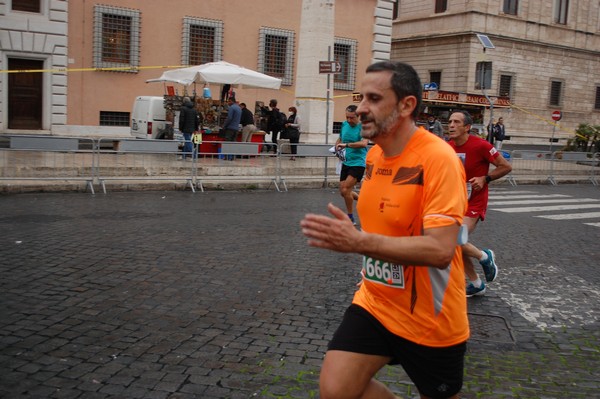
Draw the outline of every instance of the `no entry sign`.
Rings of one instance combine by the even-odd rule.
[[[562,112],[560,110],[556,110],[552,112],[552,119],[555,121],[560,121],[562,117]]]

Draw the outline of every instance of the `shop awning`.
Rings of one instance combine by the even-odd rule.
[[[423,102],[430,103],[460,104],[463,105],[472,105],[484,107],[489,107],[489,101],[484,95],[480,94],[463,93],[438,90],[436,91],[423,91]],[[502,97],[490,96],[494,107],[497,108],[505,108],[511,106],[509,97]]]
[[[159,78],[147,80],[147,82],[171,82],[185,85],[189,85],[193,83],[224,84],[229,84],[233,86],[237,86],[241,85],[246,86],[273,89],[279,89],[281,84],[281,79],[273,77],[233,64],[222,61],[195,66],[167,71],[162,74]]]

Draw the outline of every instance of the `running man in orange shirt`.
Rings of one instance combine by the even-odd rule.
[[[362,137],[376,143],[367,155],[365,176],[357,206],[363,230],[357,230],[342,209],[329,203],[328,209],[332,216],[309,214],[301,221],[302,230],[310,246],[342,252],[363,254],[360,287],[330,343],[322,367],[320,378],[320,394],[322,399],[337,398],[396,398],[384,384],[374,379],[375,374],[387,364],[400,364],[415,384],[422,398],[457,398],[462,386],[466,342],[469,336],[461,247],[457,245],[458,234],[467,205],[464,169],[452,148],[440,138],[417,126],[415,121],[422,101],[422,87],[417,73],[410,65],[385,61],[373,64],[367,68],[361,91],[363,98],[357,109],[362,125]]]

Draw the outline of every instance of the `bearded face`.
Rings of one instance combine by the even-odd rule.
[[[399,124],[399,119],[400,113],[396,107],[394,107],[391,113],[376,116],[371,113],[361,115],[361,121],[363,128],[361,132],[362,137],[371,140],[378,137],[385,137],[394,132]],[[368,127],[365,129],[365,125]]]

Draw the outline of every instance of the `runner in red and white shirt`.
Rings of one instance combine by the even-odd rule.
[[[479,220],[484,221],[488,202],[488,184],[493,180],[499,179],[509,173],[512,169],[510,164],[489,142],[476,136],[470,134],[473,119],[467,111],[459,111],[452,114],[449,120],[449,143],[454,149],[464,165],[466,174],[468,198],[468,208],[462,223],[468,228],[469,240]],[[487,249],[480,250],[469,242],[463,245],[463,260],[466,274],[470,282],[466,288],[467,298],[476,295],[484,295],[487,286],[479,277],[470,258],[477,258],[484,271],[486,282],[493,282],[498,274],[493,250]],[[493,171],[489,171],[490,163],[496,167]]]

